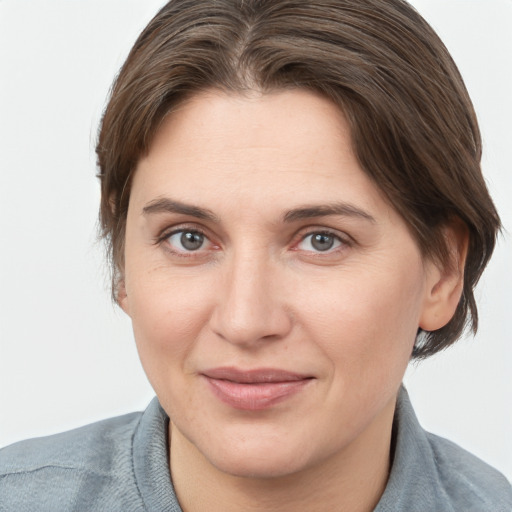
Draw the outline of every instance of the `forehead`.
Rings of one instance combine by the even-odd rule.
[[[330,202],[345,200],[356,201],[367,208],[383,201],[382,194],[361,169],[354,154],[348,125],[340,109],[329,100],[319,95],[303,90],[288,90],[270,94],[228,95],[218,91],[207,91],[191,98],[166,117],[157,131],[148,154],[140,161],[136,171],[132,191],[133,199],[148,200],[167,195],[189,203],[199,201],[220,202],[230,197],[246,205],[261,202],[290,207],[291,203]]]
[[[203,154],[208,159],[230,155],[236,163],[252,152],[253,156],[266,156],[267,151],[273,151],[275,159],[285,155],[287,159],[297,164],[313,149],[319,154],[327,144],[335,142],[339,150],[338,157],[351,154],[350,131],[342,113],[331,101],[319,95],[300,89],[263,94],[256,92],[229,95],[219,91],[211,90],[192,96],[166,117],[155,136],[149,151],[163,156],[164,148],[168,149],[168,156],[177,157],[180,149],[188,150],[201,147],[202,151],[189,155],[196,161],[201,161]]]

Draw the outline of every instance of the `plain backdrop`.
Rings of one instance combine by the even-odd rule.
[[[97,127],[110,84],[135,38],[163,2],[154,0],[0,0],[0,446],[28,437],[54,433],[106,417],[144,408],[153,394],[139,363],[128,318],[111,303],[102,246],[95,239],[99,196],[94,151]],[[504,231],[494,257],[477,290],[481,319],[479,334],[407,371],[406,383],[423,427],[453,440],[512,477],[512,342],[507,322],[512,312],[512,242],[510,233]],[[479,116],[485,147],[483,171],[506,228],[512,229],[512,128],[512,0],[414,0],[414,4],[440,34],[460,67]]]

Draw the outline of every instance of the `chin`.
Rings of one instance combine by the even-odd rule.
[[[282,443],[285,438],[281,437],[265,444],[260,437],[256,442],[247,441],[243,443],[231,442],[229,449],[213,450],[201,450],[205,458],[215,467],[222,472],[236,477],[261,479],[285,477],[305,469],[310,465],[311,461],[304,450],[304,446]],[[215,446],[227,446],[224,442]]]
[[[306,469],[305,464],[293,457],[278,457],[274,456],[265,458],[259,454],[258,456],[252,455],[247,455],[243,457],[223,458],[217,461],[213,460],[210,461],[219,471],[235,477],[257,479],[270,479],[283,478]]]

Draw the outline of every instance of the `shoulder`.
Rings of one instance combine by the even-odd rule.
[[[30,504],[39,503],[38,510],[56,510],[75,509],[82,496],[87,496],[88,503],[82,503],[83,509],[96,509],[90,502],[103,493],[103,502],[112,489],[118,489],[122,480],[124,487],[133,481],[132,440],[142,413],[134,413],[102,421],[63,433],[19,442],[0,450],[0,509],[8,511],[13,510],[29,510]]]
[[[488,510],[508,512],[512,511],[512,486],[501,473],[451,441],[433,434],[425,433],[431,448],[434,461],[444,493],[463,510]]]
[[[381,512],[431,512],[512,512],[512,486],[502,474],[454,443],[425,431],[419,423],[406,390],[402,387],[399,392],[393,427],[393,461],[387,485],[376,511]]]
[[[142,413],[133,413],[105,420],[62,433],[40,438],[25,440],[6,447],[0,450],[0,476],[25,472],[36,471],[48,466],[78,469],[103,473],[112,469],[111,460],[127,449],[131,435]]]

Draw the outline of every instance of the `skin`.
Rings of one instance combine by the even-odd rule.
[[[170,469],[177,494],[184,511],[277,510],[373,510],[384,490],[389,470],[390,437],[397,392],[407,366],[418,327],[438,329],[449,321],[460,298],[465,241],[455,229],[446,228],[458,264],[447,269],[424,259],[406,224],[361,169],[352,151],[349,128],[341,112],[328,100],[305,91],[299,90],[231,97],[215,90],[198,94],[162,122],[147,155],[139,161],[133,181],[127,221],[124,278],[119,295],[120,304],[132,320],[138,351],[149,379],[170,419]],[[241,369],[278,368],[312,377],[298,393],[261,410],[241,410],[220,401],[202,375],[208,369],[227,366]],[[311,243],[313,234],[330,233],[333,247],[323,252]],[[183,232],[200,232],[198,250],[187,250],[181,242]],[[209,218],[199,218],[196,210],[171,211],[169,200],[208,211]],[[344,206],[337,215],[319,211],[306,217],[304,207]],[[302,208],[302,216],[288,213]]]

